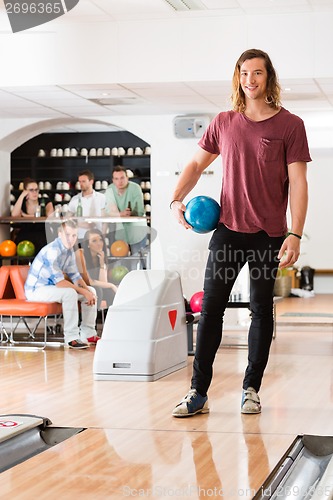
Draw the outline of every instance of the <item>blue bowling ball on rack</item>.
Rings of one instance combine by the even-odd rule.
[[[202,234],[207,233],[213,230],[217,227],[220,216],[220,206],[213,198],[206,196],[200,195],[202,196],[197,196],[192,199],[187,203],[186,208],[184,215],[185,220],[193,227],[193,231]]]

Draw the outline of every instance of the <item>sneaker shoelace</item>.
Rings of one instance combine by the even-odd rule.
[[[192,398],[197,396],[197,393],[195,389],[191,389],[184,397],[181,402],[181,403],[186,402],[184,403],[191,402],[192,400]]]
[[[254,389],[246,389],[248,390],[244,390],[244,401],[249,400],[250,400],[256,403],[260,404],[260,400],[258,395]]]

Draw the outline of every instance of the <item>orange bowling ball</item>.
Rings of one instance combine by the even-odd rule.
[[[11,257],[16,255],[16,244],[11,240],[4,240],[0,245],[0,255],[4,257]]]
[[[116,241],[112,243],[110,248],[111,254],[112,256],[119,257],[124,257],[128,255],[129,251],[129,246],[125,241],[121,240],[116,240]]]

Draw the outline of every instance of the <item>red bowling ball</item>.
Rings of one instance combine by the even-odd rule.
[[[194,293],[190,300],[190,305],[192,312],[201,312],[202,307],[202,303],[204,292],[202,291]]]

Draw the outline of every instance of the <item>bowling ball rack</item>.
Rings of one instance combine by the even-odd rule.
[[[81,432],[86,429],[82,428],[51,427],[52,422],[47,418],[34,415],[20,414],[11,414],[7,415],[0,415],[0,473],[5,471],[58,444],[72,436]]]
[[[312,498],[316,498],[329,499],[333,498],[333,436],[326,436],[305,435],[296,437],[296,438],[254,496],[253,500],[273,499],[282,499],[299,498],[308,500]]]

